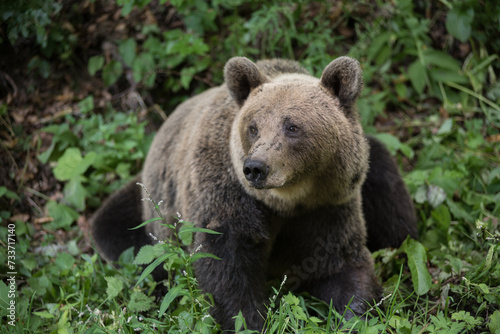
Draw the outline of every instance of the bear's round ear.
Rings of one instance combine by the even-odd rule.
[[[231,95],[240,106],[244,103],[252,90],[268,81],[267,77],[261,73],[255,64],[245,57],[234,57],[227,62],[224,69],[224,75],[227,86]]]
[[[321,77],[321,84],[335,96],[337,96],[342,106],[349,107],[354,103],[360,94],[362,89],[362,74],[359,62],[352,58],[344,56],[345,57],[340,57],[332,61],[324,70]]]

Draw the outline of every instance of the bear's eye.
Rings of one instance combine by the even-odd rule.
[[[257,135],[258,131],[256,127],[254,126],[250,126],[249,128],[249,132],[253,135]]]
[[[286,125],[285,128],[287,133],[291,135],[297,135],[299,131],[299,127],[296,125]]]

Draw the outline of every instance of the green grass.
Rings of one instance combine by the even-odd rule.
[[[311,333],[500,333],[500,264],[499,260],[500,174],[500,81],[498,24],[500,8],[489,2],[463,1],[415,2],[406,0],[342,2],[212,1],[171,1],[184,25],[174,29],[129,18],[135,32],[116,41],[116,52],[109,56],[96,49],[83,59],[76,59],[79,35],[62,25],[70,18],[77,28],[82,16],[77,7],[56,6],[50,1],[42,6],[35,0],[25,3],[34,10],[26,11],[13,3],[10,14],[0,17],[12,44],[32,36],[38,51],[29,67],[38,70],[38,78],[57,78],[56,63],[78,71],[86,71],[108,91],[133,91],[143,104],[149,97],[148,108],[169,112],[182,100],[213,85],[222,83],[222,65],[232,56],[241,55],[253,58],[280,57],[295,58],[317,76],[333,57],[346,54],[357,58],[363,66],[365,87],[358,105],[365,132],[374,134],[387,145],[399,163],[419,216],[419,242],[407,240],[400,248],[375,252],[376,273],[384,289],[384,300],[373,306],[366,321],[356,318],[347,321],[326,304],[306,294],[296,295],[281,290],[279,281],[270,288],[266,326],[268,333],[306,332]],[[0,284],[0,331],[18,333],[131,333],[141,332],[212,333],[219,328],[207,312],[213,300],[198,289],[191,264],[204,253],[187,254],[180,246],[190,243],[191,226],[179,219],[184,228],[173,243],[145,247],[135,258],[130,250],[123,254],[117,266],[111,266],[92,251],[82,249],[85,238],[76,221],[81,216],[88,218],[106,196],[132,178],[139,171],[153,136],[138,114],[143,107],[127,111],[109,103],[99,104],[98,91],[70,105],[70,112],[50,119],[38,132],[29,133],[11,120],[18,107],[7,100],[0,101],[0,120],[6,132],[19,139],[14,146],[2,145],[10,157],[37,154],[36,166],[49,166],[61,196],[40,192],[29,182],[26,169],[16,178],[17,189],[0,186],[0,271],[4,280]],[[170,8],[161,1],[154,7],[149,0],[120,0],[123,16],[137,5],[165,17]],[[148,272],[160,262],[171,272],[166,282],[154,282]],[[38,13],[43,19],[34,31],[23,27]],[[14,326],[9,326],[10,303],[15,301]],[[236,318],[236,329],[245,332],[244,318]],[[45,206],[28,205],[31,196],[39,199]],[[42,144],[41,134],[50,137],[50,144]],[[9,276],[15,276],[15,285],[10,285]],[[16,264],[10,270],[8,260]]]

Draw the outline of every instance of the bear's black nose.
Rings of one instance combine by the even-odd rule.
[[[259,160],[255,160],[247,159],[244,164],[243,168],[243,172],[247,180],[254,183],[257,183],[265,180],[268,174],[269,167],[263,162]]]

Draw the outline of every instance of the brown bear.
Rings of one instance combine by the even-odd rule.
[[[201,245],[203,251],[217,255],[221,260],[206,258],[195,262],[195,272],[201,288],[213,295],[215,304],[212,314],[225,330],[234,326],[233,317],[241,310],[250,329],[262,329],[267,280],[287,275],[290,288],[305,291],[332,304],[341,314],[348,303],[353,314],[362,315],[370,302],[379,298],[380,289],[374,276],[372,258],[367,246],[367,232],[370,249],[399,246],[408,234],[416,238],[416,219],[412,203],[396,166],[382,144],[364,134],[354,105],[362,89],[362,76],[359,62],[349,57],[336,58],[325,68],[320,79],[313,77],[296,62],[283,60],[266,60],[255,63],[246,58],[238,57],[229,60],[224,69],[225,84],[202,93],[181,104],[159,130],[154,140],[139,179],[148,189],[153,199],[166,201],[160,206],[164,216],[175,221],[176,212],[197,226],[221,232],[217,235],[199,233],[195,235],[193,249]],[[133,182],[112,196],[95,215],[92,231],[98,250],[109,259],[114,260],[127,248],[152,243],[149,233],[160,239],[168,239],[169,230],[154,222],[139,230],[127,229],[156,216],[152,203],[141,203],[141,189]]]

